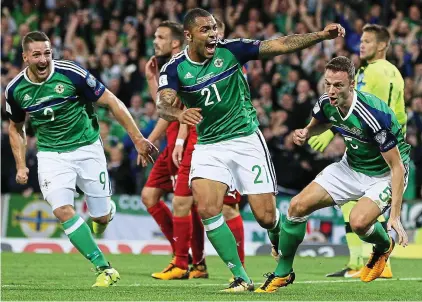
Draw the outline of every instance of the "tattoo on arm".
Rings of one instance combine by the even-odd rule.
[[[311,46],[316,44],[324,40],[323,36],[318,32],[311,33],[305,34],[300,34],[291,35],[271,40],[266,40],[261,42],[259,50],[259,54],[260,58],[269,58],[283,54],[294,52]]]
[[[176,99],[177,93],[174,89],[167,88],[162,90],[158,93],[157,104],[157,110],[159,117],[163,118],[165,120],[169,121],[169,122],[178,120],[178,118],[182,110],[176,107],[172,107]]]

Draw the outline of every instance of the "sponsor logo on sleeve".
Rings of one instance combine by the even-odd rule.
[[[165,86],[169,84],[168,83],[167,75],[161,75],[159,78],[159,87]]]

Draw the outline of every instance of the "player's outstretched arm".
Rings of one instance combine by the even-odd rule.
[[[154,143],[156,141],[162,137],[169,125],[169,122],[161,118],[159,118],[153,130],[147,139]]]
[[[191,108],[186,110],[182,110],[174,106],[176,99],[177,94],[176,90],[170,88],[166,88],[158,91],[157,104],[157,110],[160,117],[168,121],[174,121],[178,120],[181,124],[187,124],[193,126],[197,124],[202,121],[202,117],[200,113],[201,109],[199,108]]]
[[[29,170],[26,165],[26,137],[24,125],[25,122],[16,123],[10,120],[9,131],[9,137],[12,150],[15,159],[17,172],[16,179],[17,184],[27,184]]]
[[[154,163],[151,154],[158,151],[156,147],[149,141],[143,137],[137,126],[130,113],[124,104],[112,93],[108,89],[107,88],[103,94],[97,102],[98,105],[104,106],[109,108],[118,122],[125,128],[128,134],[133,142],[138,153],[138,164],[142,163],[143,166],[146,166],[148,162]]]
[[[403,195],[404,191],[404,179],[405,171],[398,148],[396,146],[386,152],[381,153],[383,157],[389,166],[391,171],[391,176],[392,196],[390,217],[387,226],[390,231],[392,227],[397,233],[399,238],[399,244],[405,247],[408,243],[408,237],[402,225],[400,220],[402,200]]]
[[[323,31],[316,32],[304,34],[298,34],[286,36],[275,39],[262,41],[259,48],[259,58],[271,58],[280,55],[294,52],[302,49],[307,48],[320,42],[326,40],[333,39],[337,37],[345,37],[345,29],[339,24],[334,23],[326,26]]]

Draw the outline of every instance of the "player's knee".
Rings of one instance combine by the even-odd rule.
[[[152,207],[153,206],[159,202],[160,198],[160,196],[155,196],[157,195],[153,194],[152,190],[147,187],[144,187],[141,194],[141,199],[144,205],[148,208]]]
[[[306,200],[300,197],[300,195],[295,195],[297,196],[293,197],[290,203],[288,211],[288,215],[291,217],[303,217],[307,215],[308,210],[306,204]]]
[[[189,215],[190,210],[193,204],[193,198],[189,196],[190,197],[187,197],[175,196],[173,200],[173,212],[175,216],[182,217]]]
[[[68,205],[63,205],[65,206],[61,206],[53,210],[54,215],[60,220],[58,221],[64,222],[70,219],[75,215],[75,211],[73,207],[74,206]]]
[[[275,213],[266,213],[263,217],[256,216],[256,219],[260,226],[265,229],[272,229],[274,226],[276,222],[276,218]]]
[[[366,234],[366,233],[370,227],[370,226],[366,220],[364,215],[362,215],[356,214],[352,212],[350,216],[350,218],[349,222],[352,229],[354,233],[355,233],[358,235],[362,235]]]
[[[206,219],[214,217],[221,213],[221,209],[216,206],[206,205],[199,205],[198,208],[198,212],[202,219]]]

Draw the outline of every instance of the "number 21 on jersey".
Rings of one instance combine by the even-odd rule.
[[[202,96],[206,95],[206,97],[205,106],[209,106],[215,103],[213,102],[215,101],[210,101],[210,97],[212,92],[211,91],[209,88],[205,88],[201,90],[201,94]],[[216,84],[212,84],[211,86],[213,89],[216,96],[218,102],[222,101],[221,100],[221,98],[217,89]]]

